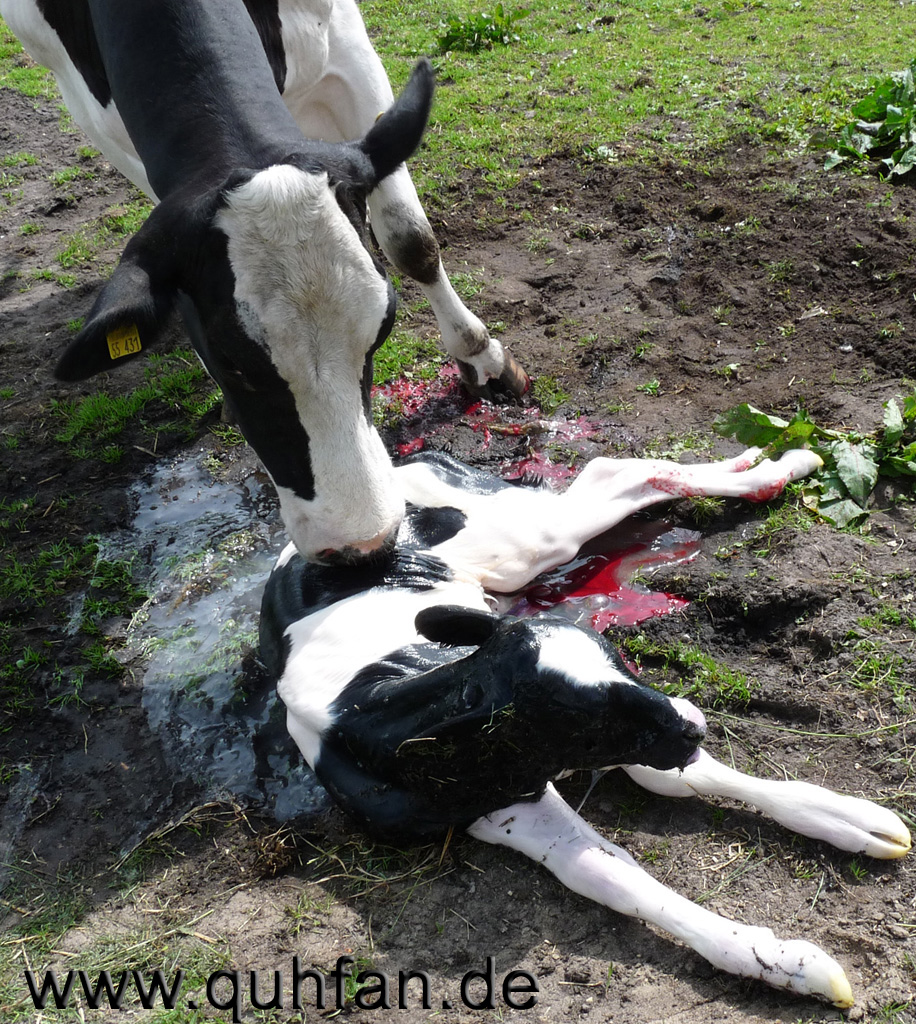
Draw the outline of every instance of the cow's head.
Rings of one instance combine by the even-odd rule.
[[[216,187],[183,190],[166,197],[127,246],[120,263],[55,370],[60,380],[80,380],[118,365],[122,356],[154,341],[177,304],[199,356],[222,389],[227,404],[277,486],[286,530],[305,558],[354,561],[392,543],[403,513],[403,498],[395,488],[390,461],[373,426],[369,402],[373,353],[392,329],[396,299],[385,274],[366,246],[366,195],[417,149],[428,117],[434,85],[431,65],[420,62],[401,96],[360,142],[344,144],[304,143],[300,150],[257,170],[239,169]]]

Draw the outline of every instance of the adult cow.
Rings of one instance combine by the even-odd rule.
[[[443,271],[435,241],[403,162],[419,146],[434,92],[431,66],[422,60],[396,103],[353,0],[0,0],[0,12],[36,60],[53,69],[69,111],[114,165],[160,203],[127,246],[118,267],[55,369],[59,378],[76,381],[108,369],[154,341],[174,305],[180,309],[194,346],[276,485],[288,534],[304,557],[349,562],[375,552],[393,539],[405,507],[369,411],[371,356],[392,328],[396,299],[384,271],[367,249],[366,208],[384,251],[399,270],[421,282],[439,321],[444,343],[473,387],[499,377],[512,391],[524,388],[524,374],[459,300]]]

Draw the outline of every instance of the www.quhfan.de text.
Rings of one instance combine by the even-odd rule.
[[[328,975],[311,968],[303,969],[299,956],[293,958],[289,989],[284,988],[284,972],[221,970],[209,975],[205,988],[206,1002],[214,1009],[232,1012],[232,1021],[240,1024],[246,1005],[255,1010],[341,1009],[348,1004],[363,1009],[404,1009],[414,1006],[429,1010],[434,1007],[429,975],[423,971],[399,971],[396,978],[374,970],[353,971],[356,962],[352,956],[339,956],[335,967]],[[153,1009],[158,1001],[166,1011],[180,1006],[186,973],[179,968],[168,979],[162,971],[152,972],[148,977],[133,969],[113,975],[106,970],[92,980],[84,970],[68,971],[60,976],[54,971],[24,973],[30,997],[36,1010],[55,1007],[62,1010],[77,1002],[92,1010],[104,1007],[121,1010],[135,997],[142,1009]],[[500,1002],[512,1009],[529,1009],[537,1005],[538,982],[528,971],[514,970],[497,979],[494,957],[487,957],[484,969],[467,971],[461,980],[457,1000],[443,998],[436,1008],[451,1009],[456,1005],[479,1010],[496,1009]],[[183,1004],[190,1009],[198,1008],[198,1001],[188,998]]]

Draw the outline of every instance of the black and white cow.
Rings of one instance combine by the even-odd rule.
[[[443,271],[439,251],[403,161],[419,146],[434,90],[431,66],[422,60],[397,103],[352,0],[2,0],[0,12],[34,58],[53,70],[70,113],[111,162],[159,203],[135,237],[55,371],[62,380],[82,379],[108,369],[153,342],[173,307],[179,307],[197,351],[278,488],[284,522],[299,551],[310,558],[357,560],[393,540],[404,506],[368,408],[372,353],[391,331],[396,299],[384,271],[367,249],[366,208],[371,211],[373,231],[396,268],[420,282],[438,319],[445,348],[459,361],[465,380],[477,387],[496,377],[517,394],[527,386],[524,373],[459,300]]]
[[[458,827],[485,841],[509,846],[542,863],[575,892],[666,929],[723,970],[848,1007],[853,1000],[842,966],[809,941],[778,939],[770,929],[730,922],[676,894],[647,875],[626,852],[597,833],[562,799],[550,781],[566,769],[598,769],[618,764],[649,790],[672,795],[722,795],[747,800],[789,827],[847,850],[885,858],[902,857],[910,847],[909,833],[894,812],[864,800],[843,796],[804,782],[756,780],[722,765],[698,747],[705,735],[704,715],[691,704],[642,685],[603,637],[554,616],[525,619],[495,612],[500,598],[575,556],[581,546],[640,508],[675,497],[712,494],[761,500],[776,495],[788,481],[811,472],[821,460],[808,451],[794,451],[755,466],[755,450],[727,463],[687,466],[662,461],[595,459],[563,494],[513,487],[440,456],[425,457],[396,469],[414,503],[408,507],[396,550],[383,563],[334,569],[304,562],[289,545],[267,583],[261,614],[261,652],[287,708],[287,728],[315,773],[337,802],[366,830],[389,841],[428,841]]]

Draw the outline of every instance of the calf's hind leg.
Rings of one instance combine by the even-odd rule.
[[[602,837],[563,800],[551,785],[536,802],[521,802],[476,820],[467,831],[482,841],[512,847],[545,866],[567,887],[620,913],[642,919],[665,930],[687,944],[717,968],[736,975],[759,980],[799,994],[816,996],[839,1007],[850,1007],[853,1001],[850,985],[840,964],[816,946],[804,940],[780,940],[769,928],[749,926],[723,918],[687,900],[651,877],[622,849]]]
[[[705,495],[740,497],[759,502],[777,496],[788,482],[811,473],[822,462],[814,452],[798,449],[784,453],[778,461],[767,460],[752,466],[760,451],[752,448],[735,459],[719,463],[687,465],[661,460],[599,458],[592,460],[563,494],[509,487],[493,495],[456,495],[454,504],[468,515],[466,527],[435,550],[444,560],[471,573],[492,593],[513,593],[542,573],[573,559],[584,544],[643,508],[677,498]],[[424,467],[410,466],[398,469],[398,479],[408,500],[433,498],[437,504],[446,502],[447,485],[431,486],[432,472],[424,472]]]

